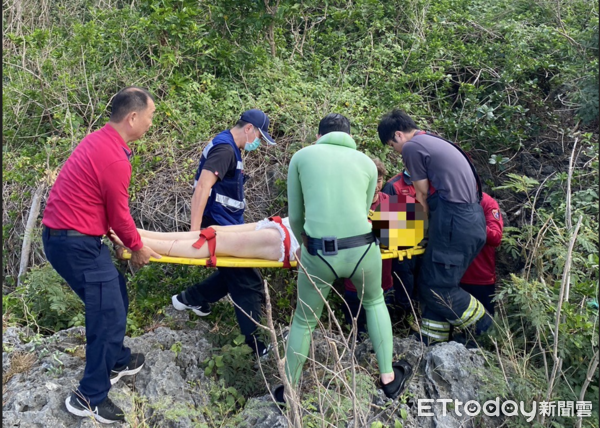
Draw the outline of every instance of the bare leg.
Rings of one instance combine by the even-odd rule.
[[[150,231],[142,229],[137,229],[139,233],[142,238],[147,238],[155,240],[175,240],[198,239],[199,235],[199,231],[177,232],[160,232]]]
[[[256,258],[270,260],[278,260],[281,256],[281,237],[278,231],[274,229],[264,229],[257,231],[254,230],[245,232],[233,233],[222,231],[216,236],[216,256],[230,256],[244,258]],[[204,244],[199,250],[191,246],[198,240],[198,235],[195,231],[195,236],[191,239],[174,240],[172,239],[158,239],[142,237],[143,243],[163,255],[169,255],[175,257],[198,258],[204,258],[209,257],[208,245]]]
[[[214,229],[218,232],[220,231],[231,232],[244,232],[255,231],[257,223],[255,221],[254,223],[250,223],[239,225],[220,226],[216,225],[211,225],[210,227]]]
[[[162,240],[175,240],[198,239],[199,231],[177,232],[158,232],[141,229],[137,229],[141,237]],[[219,226],[215,225],[210,227],[214,229],[218,232],[222,231],[227,232],[246,232],[255,230],[257,223],[248,223],[248,224],[225,226]]]

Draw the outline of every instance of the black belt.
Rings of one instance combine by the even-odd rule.
[[[49,231],[48,232],[50,236],[59,236],[82,237],[86,237],[101,238],[101,236],[96,236],[84,234],[76,230],[68,229],[53,229],[46,226],[44,226],[44,228]]]
[[[370,244],[377,241],[372,231],[365,234],[356,236],[338,239],[334,236],[324,237],[319,239],[310,237],[303,233],[302,234],[302,240],[304,245],[307,249],[308,253],[312,255],[317,255],[317,251],[320,249],[323,255],[337,255],[339,250],[340,250],[358,247]]]

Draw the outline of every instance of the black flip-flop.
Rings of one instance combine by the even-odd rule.
[[[285,406],[286,400],[285,402],[284,391],[284,386],[282,385],[278,385],[277,387],[273,389],[272,394],[275,400],[276,404],[280,407]]]
[[[382,385],[382,389],[387,397],[391,399],[395,399],[405,390],[407,386],[407,382],[412,376],[413,370],[411,365],[405,360],[400,360],[392,364],[395,376],[394,381],[385,385]]]

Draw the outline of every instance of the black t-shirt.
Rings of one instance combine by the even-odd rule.
[[[228,144],[218,144],[209,151],[208,156],[203,168],[212,172],[216,175],[219,180],[226,178],[231,178],[236,174],[237,162],[233,147]]]

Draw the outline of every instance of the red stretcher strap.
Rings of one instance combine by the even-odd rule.
[[[274,217],[269,217],[269,220],[279,224],[282,228],[284,232],[285,236],[284,241],[283,240],[285,255],[284,253],[283,268],[292,268],[290,262],[290,258],[289,254],[290,252],[291,240],[290,235],[288,230],[283,223],[281,217],[277,216],[272,216]]]
[[[209,227],[204,229],[200,232],[199,239],[193,244],[193,248],[200,249],[206,241],[208,244],[209,253],[210,257],[206,265],[209,267],[216,267],[217,260],[215,255],[216,245],[216,233],[215,229]]]

